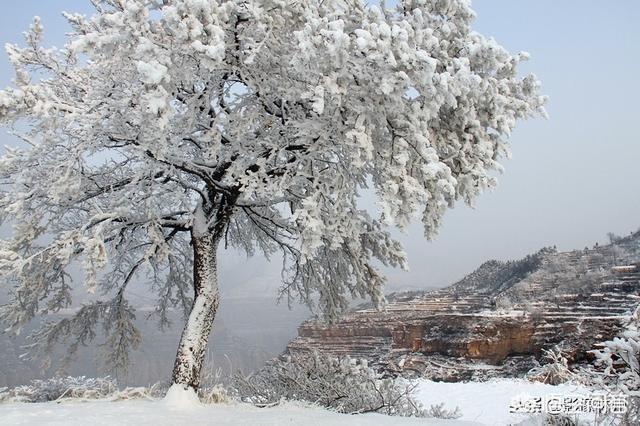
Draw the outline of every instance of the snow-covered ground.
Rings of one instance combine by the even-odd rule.
[[[217,404],[198,407],[172,407],[163,401],[130,400],[114,402],[102,401],[85,402],[37,403],[33,404],[19,403],[0,403],[0,425],[94,426],[135,425],[163,426],[186,425],[223,425],[280,426],[285,425],[326,426],[390,426],[394,425],[449,426],[471,426],[479,423],[454,420],[446,420],[390,417],[378,414],[354,415],[341,414],[301,404],[289,403],[270,408],[258,408],[245,404]]]
[[[453,409],[457,406],[461,408],[463,416],[459,419],[478,422],[487,425],[497,426],[517,424],[527,420],[530,416],[523,414],[509,414],[509,405],[513,397],[520,396],[533,397],[555,395],[567,395],[586,394],[590,393],[586,388],[570,384],[564,384],[555,386],[519,379],[498,379],[485,382],[449,383],[426,381],[421,381],[417,390],[416,398],[426,406],[443,402],[445,404],[444,408]]]
[[[569,384],[554,386],[520,380],[502,379],[487,382],[455,383],[443,383],[427,381],[420,381],[416,396],[425,406],[445,402],[445,408],[454,409],[457,405],[462,411],[462,418],[455,420],[447,420],[389,417],[380,414],[348,415],[333,412],[299,403],[288,403],[269,408],[258,408],[245,404],[223,404],[201,405],[190,400],[183,395],[173,395],[164,400],[92,401],[87,402],[66,400],[58,403],[0,403],[0,425],[145,425],[157,426],[187,424],[191,426],[207,424],[224,425],[364,425],[371,426],[400,425],[440,425],[444,426],[487,425],[495,426],[517,424],[529,419],[527,415],[509,414],[509,403],[514,396],[531,396],[584,394],[589,392],[584,388]]]

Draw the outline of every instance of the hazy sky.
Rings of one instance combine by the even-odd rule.
[[[580,248],[604,240],[608,231],[625,234],[640,227],[640,146],[639,142],[640,106],[640,1],[624,0],[606,2],[591,0],[475,0],[473,4],[478,16],[474,29],[495,39],[512,51],[526,50],[533,57],[522,70],[535,72],[543,83],[543,92],[551,97],[548,106],[549,120],[539,119],[521,123],[511,139],[513,159],[504,163],[506,171],[497,190],[481,196],[474,211],[462,205],[448,213],[438,239],[432,243],[423,240],[420,225],[414,226],[400,239],[405,242],[412,270],[408,273],[390,272],[390,291],[400,285],[422,286],[443,285],[466,274],[485,260],[518,258],[541,247],[555,244],[560,249]],[[4,2],[0,16],[0,42],[21,41],[21,32],[27,28],[34,14],[43,17],[47,43],[60,46],[67,28],[59,14],[61,10],[89,12],[88,0],[22,0],[18,2]],[[271,287],[278,277],[274,267],[257,260],[247,265],[243,259],[228,259],[223,267],[223,283],[245,289],[244,284],[260,281],[260,288]],[[0,88],[9,84],[12,74],[4,54],[0,60]],[[10,140],[5,136],[0,136],[0,141]]]

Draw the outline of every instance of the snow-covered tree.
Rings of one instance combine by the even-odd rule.
[[[381,264],[406,267],[402,247],[388,234],[390,226],[405,227],[419,211],[427,237],[433,237],[446,210],[460,200],[470,203],[485,189],[494,185],[500,158],[508,154],[506,141],[517,120],[544,111],[535,76],[518,77],[516,67],[526,54],[511,55],[495,41],[470,30],[474,15],[467,0],[405,0],[388,10],[356,0],[92,0],[96,13],[91,17],[66,13],[72,30],[63,49],[51,49],[41,46],[43,27],[37,18],[26,36],[26,46],[6,46],[16,74],[12,87],[0,92],[0,124],[11,127],[23,144],[8,150],[0,162],[0,212],[13,229],[12,237],[0,242],[0,271],[13,285],[13,299],[2,308],[1,316],[15,332],[38,314],[56,312],[71,305],[70,265],[83,265],[86,290],[100,293],[95,302],[83,305],[73,317],[46,325],[33,335],[33,349],[45,350],[72,335],[72,349],[94,338],[101,323],[114,365],[125,365],[127,351],[139,341],[133,308],[127,301],[127,285],[144,271],[158,296],[157,313],[163,323],[168,309],[177,305],[188,313],[173,371],[173,382],[197,388],[205,349],[219,301],[215,256],[220,245],[267,255],[283,253],[283,294],[313,305],[332,319],[346,308],[349,295],[368,296],[377,304],[383,302]],[[380,213],[366,212],[357,202],[366,190],[376,194]]]
[[[640,306],[628,319],[619,335],[598,345],[598,349],[590,351],[595,357],[594,362],[597,371],[592,371],[591,378],[594,385],[612,392],[625,394],[640,398]]]
[[[608,424],[622,424],[627,425],[640,424],[640,305],[625,321],[618,335],[609,340],[596,345],[597,349],[589,351],[595,357],[592,364],[586,368],[582,369],[580,379],[598,391],[605,391],[610,394],[626,396],[626,413],[605,413],[601,421]]]

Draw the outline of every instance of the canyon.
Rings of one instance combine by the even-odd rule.
[[[623,238],[614,237],[610,244],[561,253],[554,248],[545,248],[518,261],[488,261],[454,285],[434,291],[397,293],[390,295],[382,311],[364,304],[350,312],[335,324],[329,325],[312,320],[304,322],[298,329],[298,336],[287,346],[287,353],[293,354],[308,351],[366,359],[386,374],[446,381],[485,379],[491,377],[519,377],[543,363],[546,351],[554,349],[562,352],[572,364],[586,361],[595,344],[613,337],[625,319],[640,303],[640,231]]]

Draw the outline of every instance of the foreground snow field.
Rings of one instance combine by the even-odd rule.
[[[527,420],[527,415],[509,414],[509,403],[512,397],[520,395],[532,396],[582,394],[589,392],[584,388],[569,384],[554,386],[520,380],[503,379],[480,383],[444,383],[421,381],[416,396],[425,406],[445,402],[445,408],[452,409],[459,405],[463,415],[459,420],[446,420],[390,417],[378,414],[345,415],[298,403],[287,403],[276,407],[260,409],[246,404],[225,404],[203,405],[195,404],[183,395],[174,395],[164,400],[92,401],[87,402],[66,400],[58,403],[0,403],[0,425],[167,425],[188,424],[192,426],[205,424],[228,425],[346,425],[440,425],[444,426],[485,425],[497,426],[521,423]]]
[[[276,407],[260,409],[246,404],[217,404],[198,407],[173,407],[162,401],[129,400],[115,402],[103,401],[83,402],[73,401],[57,403],[10,403],[0,404],[0,425],[63,425],[67,426],[136,425],[162,426],[185,425],[193,426],[200,425],[270,425],[274,426],[287,425],[321,425],[336,426],[340,425],[359,426],[418,425],[464,426],[479,425],[479,423],[455,420],[447,420],[391,417],[378,414],[352,415],[341,414],[318,408],[292,403],[284,404]]]
[[[590,393],[586,388],[570,384],[564,384],[555,386],[519,379],[498,379],[484,382],[449,383],[426,381],[421,381],[416,394],[416,399],[420,401],[426,406],[443,402],[445,403],[445,408],[454,409],[457,405],[463,411],[460,420],[473,421],[488,425],[500,426],[520,423],[527,420],[530,416],[523,414],[509,414],[509,405],[512,398],[520,395],[530,397],[549,395],[565,395],[586,394]]]

